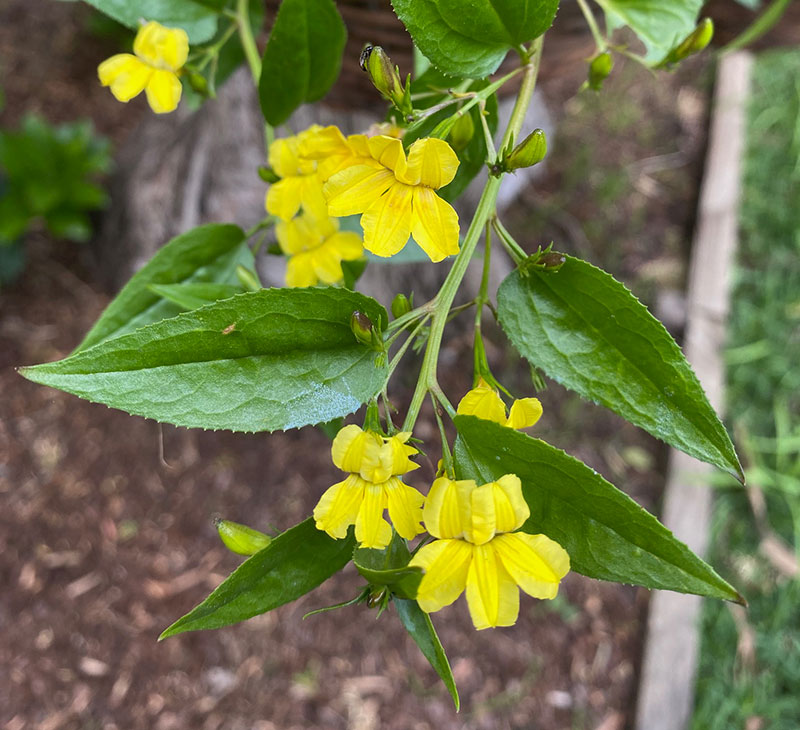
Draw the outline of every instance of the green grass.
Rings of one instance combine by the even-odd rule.
[[[769,527],[797,551],[800,546],[800,254],[800,51],[772,52],[758,57],[754,70],[742,203],[740,251],[733,295],[727,363],[729,417],[736,427],[739,444],[748,463],[748,480],[765,491]],[[750,603],[746,618],[754,637],[755,661],[749,665],[736,655],[739,633],[728,606],[706,601],[693,730],[725,730],[755,726],[770,730],[795,730],[800,727],[800,581],[784,576],[758,552],[759,537],[744,490],[726,486],[717,495],[709,559],[727,579],[742,590]]]

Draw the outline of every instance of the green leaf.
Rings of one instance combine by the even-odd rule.
[[[589,577],[743,602],[737,591],[644,509],[586,465],[547,443],[506,427],[471,416],[456,416],[455,422],[458,433],[455,446],[457,476],[486,483],[511,472],[520,478],[525,499],[532,514],[521,529],[526,533],[544,534],[561,544],[568,552],[573,570]]]
[[[214,629],[233,624],[267,612],[305,595],[341,569],[349,562],[355,541],[351,534],[343,540],[334,540],[325,533],[316,529],[313,518],[309,518],[273,539],[268,546],[245,561],[201,603],[166,629],[158,640],[188,631]]]
[[[449,75],[468,78],[483,78],[496,71],[508,51],[541,35],[551,26],[560,0],[391,0],[395,12],[406,27],[419,50],[442,72]]]
[[[405,628],[444,683],[452,698],[457,712],[461,706],[455,681],[446,655],[428,614],[422,611],[415,600],[410,600],[394,598],[393,602],[402,623]]]
[[[195,228],[173,239],[160,249],[144,267],[134,275],[122,290],[108,306],[75,352],[79,352],[99,343],[131,332],[142,326],[178,315],[181,310],[151,290],[150,285],[167,285],[192,282],[237,283],[235,271],[238,264],[252,265],[253,257],[245,243],[244,233],[238,226],[226,224],[210,224]]]
[[[219,9],[204,3],[191,0],[137,0],[133,3],[129,0],[85,0],[88,4],[120,23],[134,30],[138,29],[140,18],[149,21],[154,20],[168,27],[180,27],[186,31],[192,44],[202,43],[212,38],[216,32]]]
[[[660,322],[621,284],[608,274],[584,261],[566,255],[564,264],[557,272],[515,271],[501,284],[498,293],[498,315],[501,326],[519,352],[535,366],[557,381],[588,399],[610,408],[631,422],[691,456],[713,464],[742,479],[742,471],[730,439],[679,347]]]
[[[706,0],[595,0],[605,11],[608,33],[622,26],[630,26],[647,48],[646,59],[652,62],[658,62],[696,28],[700,11]]]
[[[281,4],[264,53],[259,88],[259,95],[262,111],[267,122],[274,126],[284,123],[299,105],[321,99],[335,82],[339,74],[346,37],[346,29],[333,0],[284,0]]]
[[[150,284],[148,289],[185,310],[192,310],[220,300],[226,299],[243,292],[242,287],[231,284],[199,283],[185,283],[183,284]]]
[[[409,567],[410,554],[404,540],[395,532],[389,546],[383,550],[359,548],[354,551],[353,561],[360,574],[372,585],[381,585],[389,587],[394,594],[402,598],[412,599],[416,597],[416,593],[423,574],[422,568],[416,566]]]
[[[387,377],[388,365],[373,351],[357,342],[349,326],[354,309],[362,312],[383,329],[388,314],[374,299],[336,287],[305,289],[272,289],[248,292],[145,327],[74,354],[62,361],[20,369],[26,378],[135,414],[180,426],[252,432],[294,428],[326,421],[351,413],[379,392]]]

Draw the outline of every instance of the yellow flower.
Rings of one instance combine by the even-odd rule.
[[[296,215],[302,206],[304,211],[318,218],[327,218],[328,212],[322,189],[322,182],[317,173],[315,161],[299,156],[300,148],[305,138],[316,133],[319,127],[315,126],[295,136],[277,139],[270,145],[268,157],[270,167],[282,179],[271,185],[267,193],[265,203],[267,212],[283,220],[287,221]]]
[[[519,588],[535,598],[550,599],[556,596],[559,583],[569,570],[569,556],[559,544],[545,536],[515,532],[529,516],[529,508],[523,497],[519,478],[511,473],[478,488],[473,480],[454,481],[444,476],[435,481],[425,502],[423,517],[428,532],[438,539],[420,548],[408,565],[422,567],[425,571],[417,593],[418,605],[429,614],[453,603],[466,588],[468,607],[476,629],[514,625],[519,611]]]
[[[457,413],[463,415],[473,415],[515,429],[527,428],[535,424],[541,416],[543,410],[540,401],[536,398],[525,398],[514,401],[508,414],[504,403],[497,392],[481,377],[478,385],[466,393],[459,403],[457,409]]]
[[[125,53],[114,55],[99,65],[98,74],[101,84],[109,87],[113,95],[121,102],[127,102],[145,90],[149,105],[155,113],[165,113],[175,111],[180,100],[182,89],[178,75],[187,59],[189,48],[188,36],[182,28],[166,28],[153,20],[139,28],[133,44],[134,55]]]
[[[341,262],[355,260],[363,255],[363,246],[358,234],[351,232],[338,232],[338,220],[326,217],[320,220],[305,213],[289,222],[282,221],[277,224],[275,231],[278,242],[284,254],[289,256],[286,275],[286,284],[290,287],[302,287],[313,286],[320,282],[329,285],[339,283],[343,278]]]
[[[410,234],[435,263],[459,251],[459,234],[458,217],[453,207],[434,192],[452,181],[459,164],[456,154],[445,141],[432,138],[418,140],[411,145],[407,158],[399,139],[386,136],[376,136],[365,140],[369,157],[360,156],[330,177],[323,187],[330,215],[343,216],[362,213],[361,224],[364,231],[364,247],[378,256],[389,257],[400,251],[407,244]]]
[[[404,538],[411,539],[422,531],[421,523],[423,496],[415,489],[402,482],[398,476],[419,467],[408,458],[418,452],[406,443],[411,434],[406,432],[387,438],[371,431],[364,431],[356,425],[349,425],[341,429],[334,440],[331,451],[334,464],[349,475],[345,480],[330,487],[322,496],[313,512],[317,528],[337,539],[345,538],[349,525],[355,524],[355,536],[362,547],[382,549],[389,544],[392,534],[391,525],[382,517],[386,508],[396,531]]]

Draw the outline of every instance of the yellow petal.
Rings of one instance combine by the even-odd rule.
[[[327,200],[330,215],[339,217],[361,213],[367,210],[380,196],[384,194],[395,181],[393,172],[375,163],[372,165],[359,164],[348,167],[334,174],[324,185],[324,194]]]
[[[389,257],[400,251],[407,244],[411,232],[412,210],[411,204],[414,188],[395,182],[384,195],[376,200],[362,215],[361,222],[364,233],[364,247],[369,251],[381,257]]]
[[[363,254],[363,246],[361,238],[357,233],[351,232],[336,233],[327,238],[324,245],[336,251],[340,259],[350,261],[360,258]]]
[[[290,256],[307,251],[319,245],[321,241],[305,218],[299,217],[289,221],[281,221],[275,225],[276,238],[283,253]]]
[[[100,64],[98,68],[98,75],[102,86],[109,86],[112,93],[118,101],[127,102],[143,91],[151,77],[154,70],[131,54],[116,54]]]
[[[387,440],[382,448],[381,455],[388,467],[391,475],[401,475],[418,468],[420,465],[410,460],[411,457],[418,453],[417,449],[406,444],[403,439],[393,436]]]
[[[341,265],[341,258],[336,251],[327,245],[324,245],[315,249],[309,253],[314,274],[323,284],[332,285],[338,283],[343,280],[343,273]]]
[[[269,148],[268,157],[269,165],[278,176],[282,178],[297,177],[300,173],[300,162],[298,158],[298,142],[296,137],[276,138],[271,144]]]
[[[427,496],[423,511],[423,517],[426,528],[431,535],[438,538],[457,538],[462,536],[470,521],[471,512],[470,495],[477,485],[473,480],[467,480],[455,481],[447,477],[441,477],[435,480]]]
[[[288,221],[294,217],[301,207],[305,184],[302,177],[296,176],[285,178],[271,185],[267,192],[266,199],[266,208],[267,212],[283,220]]]
[[[404,175],[406,168],[406,156],[401,142],[398,138],[380,135],[374,137],[368,138],[367,142],[369,150],[371,156],[383,166],[392,170],[398,179]]]
[[[479,418],[495,422],[502,425],[506,423],[506,412],[505,405],[496,391],[482,382],[478,386],[467,392],[458,404],[457,413],[463,415],[473,415]]]
[[[286,287],[306,287],[315,286],[319,280],[314,263],[312,252],[302,252],[291,257],[287,262],[286,279]]]
[[[495,506],[494,483],[489,483],[473,489],[469,496],[471,509],[469,522],[465,525],[464,538],[475,545],[481,545],[486,543],[494,537],[496,532],[496,519]]]
[[[425,571],[417,592],[417,602],[422,610],[429,613],[437,611],[455,601],[465,588],[469,569],[472,558],[472,547],[463,541],[456,539],[446,539],[435,541],[420,548],[408,564],[412,566],[419,566]]]
[[[301,194],[301,203],[304,214],[320,222],[316,227],[319,232],[322,233],[320,227],[329,221],[328,207],[323,192],[323,183],[316,174],[310,174],[301,176],[302,183]]]
[[[386,547],[391,542],[392,533],[391,527],[383,517],[383,512],[387,505],[387,498],[383,486],[379,484],[364,484],[364,498],[358,513],[356,520],[355,536],[361,547],[379,549]]]
[[[493,549],[493,544],[473,547],[473,557],[467,579],[466,592],[470,614],[476,629],[480,630],[492,627],[513,625],[517,620],[519,609],[519,590]]]
[[[312,513],[318,530],[324,531],[332,537],[338,539],[346,538],[348,526],[356,522],[359,509],[363,501],[365,483],[356,475],[350,475],[347,479],[330,487],[322,496]]]
[[[440,261],[448,256],[458,253],[459,249],[459,234],[458,215],[449,203],[438,197],[430,188],[418,186],[413,188],[413,216],[411,222],[411,231],[414,239],[434,263]]]
[[[414,185],[421,185],[438,190],[452,181],[460,164],[457,155],[446,141],[435,138],[426,138],[415,141],[409,149],[406,168],[403,182]]]
[[[505,425],[515,429],[527,428],[534,425],[540,418],[543,411],[541,403],[537,398],[525,398],[514,401],[510,410],[508,419]]]
[[[152,110],[158,114],[171,112],[176,109],[181,98],[182,86],[176,74],[168,70],[157,70],[152,73],[145,89],[148,102]]]
[[[182,28],[167,28],[155,21],[151,21],[139,29],[135,38],[133,48],[135,54],[148,64],[156,68],[176,72],[185,64],[188,56],[189,46],[188,36]]]
[[[530,515],[530,509],[523,496],[520,479],[515,474],[506,474],[492,484],[495,508],[496,529],[498,533],[512,532],[522,526]]]
[[[377,461],[380,448],[383,442],[378,435],[370,431],[364,431],[354,423],[344,427],[338,432],[332,444],[331,451],[333,463],[340,469],[346,472],[357,473],[361,471],[365,461]]]
[[[424,531],[421,524],[422,516],[422,506],[424,499],[422,494],[396,477],[391,477],[384,486],[388,502],[388,513],[396,531],[402,537],[410,540]]]
[[[329,126],[312,128],[300,135],[298,152],[301,157],[317,160],[336,154],[341,154],[349,152],[347,142],[341,131],[334,124]]]
[[[533,535],[517,532],[509,534],[498,535],[491,543],[511,577],[524,591],[535,598],[550,599],[557,595],[559,582],[569,571],[570,563],[568,554],[559,544],[543,535]]]

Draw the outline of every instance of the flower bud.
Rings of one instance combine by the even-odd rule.
[[[265,182],[272,184],[277,182],[281,179],[274,171],[271,167],[264,165],[258,166],[258,174],[261,179]]]
[[[457,118],[450,131],[449,140],[451,146],[457,153],[466,148],[474,136],[475,127],[471,113],[467,112]]]
[[[589,88],[596,91],[600,91],[606,78],[610,75],[614,65],[612,55],[607,51],[595,56],[589,64],[589,72],[587,81]]]
[[[350,323],[351,330],[358,341],[366,345],[372,345],[372,334],[373,324],[369,317],[363,313],[357,310],[352,313]]]
[[[215,523],[219,536],[227,548],[233,552],[242,555],[253,555],[269,545],[272,540],[269,536],[242,524],[216,518]]]
[[[391,311],[394,317],[398,318],[411,311],[411,303],[407,297],[403,294],[399,292],[394,298],[391,304]]]
[[[672,49],[666,57],[659,65],[659,67],[669,67],[681,61],[690,56],[700,52],[706,48],[712,39],[714,31],[713,21],[709,18],[705,18],[697,26],[692,33],[687,36],[679,45]]]
[[[240,264],[236,267],[236,274],[239,281],[244,288],[249,291],[259,291],[262,287],[261,283],[255,273],[251,270]]]
[[[195,71],[189,71],[187,76],[190,87],[196,92],[205,97],[211,96],[207,79],[201,74]]]
[[[504,166],[508,171],[512,171],[516,169],[532,166],[540,162],[545,156],[547,152],[547,145],[545,133],[542,129],[535,129],[528,137],[515,147],[511,153],[506,157]]]
[[[401,80],[398,67],[393,65],[389,57],[380,46],[365,45],[360,57],[360,64],[362,69],[368,73],[373,84],[383,97],[405,113],[411,113],[410,100]]]

